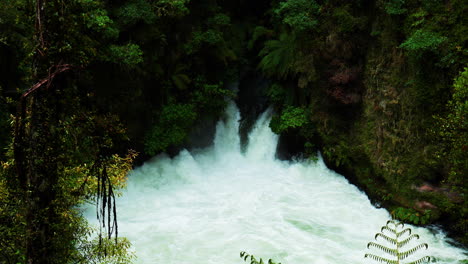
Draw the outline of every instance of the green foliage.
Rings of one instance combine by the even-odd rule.
[[[250,255],[247,253],[243,251],[241,252],[240,253],[240,257],[246,262],[250,261],[250,264],[263,264],[265,263],[261,257],[258,261],[253,255]],[[277,263],[270,259],[269,259],[267,263],[270,264],[280,264],[282,263]]]
[[[153,4],[155,6],[156,14],[158,14],[158,16],[179,17],[179,18],[184,16],[188,14],[190,11],[187,6],[190,2],[190,0],[157,0],[159,1],[154,1]]]
[[[174,86],[180,90],[186,90],[191,82],[191,81],[190,77],[183,73],[177,71],[171,76]]]
[[[265,42],[264,47],[259,54],[262,58],[259,64],[258,68],[262,70],[267,76],[274,76],[278,78],[283,79],[294,74],[294,65],[296,56],[296,52],[295,47],[296,44],[294,36],[289,34],[284,33],[280,35],[279,40],[269,40]]]
[[[386,225],[382,227],[381,232],[375,235],[375,239],[377,242],[382,241],[381,244],[373,242],[369,242],[367,246],[368,249],[375,249],[385,254],[385,257],[370,253],[365,253],[365,258],[369,258],[377,262],[381,262],[387,264],[418,264],[430,261],[431,259],[428,255],[417,260],[409,262],[408,261],[404,262],[404,259],[416,253],[422,249],[427,249],[428,247],[427,243],[420,244],[412,248],[407,249],[408,244],[413,240],[419,239],[419,235],[415,234],[411,234],[412,232],[410,228],[404,228],[404,224],[394,220],[391,221],[388,221]]]
[[[440,44],[442,44],[447,38],[438,34],[437,33],[421,29],[419,29],[412,34],[409,38],[400,45],[400,47],[412,52],[423,51],[432,51],[438,48]]]
[[[172,145],[178,145],[184,142],[188,134],[188,130],[192,127],[197,118],[197,113],[194,104],[170,104],[165,106],[164,106],[159,115],[159,119],[148,132],[145,139],[145,152],[150,155],[154,155]]]
[[[273,132],[279,134],[289,129],[295,128],[299,128],[303,126],[309,122],[307,117],[307,113],[305,108],[301,107],[288,106],[283,110],[279,116],[278,115],[274,115],[270,123],[270,126]]]
[[[314,0],[291,0],[280,2],[278,7],[272,11],[280,18],[283,23],[289,26],[292,30],[301,31],[309,31],[314,30],[317,26],[318,22],[317,15],[319,14],[321,6]]]
[[[207,20],[207,24],[214,26],[229,26],[231,23],[231,19],[227,14],[221,13],[217,13],[212,17],[211,17]]]
[[[157,120],[145,137],[145,152],[150,155],[154,155],[165,150],[170,146],[177,146],[183,143],[186,139],[191,129],[195,123],[202,115],[206,116],[210,115],[215,116],[223,112],[226,105],[226,99],[234,97],[233,92],[223,88],[223,83],[215,84],[209,84],[201,77],[197,77],[193,82],[195,89],[190,95],[190,103],[173,103],[163,106],[162,110],[156,114]]]
[[[74,263],[83,264],[131,264],[136,258],[135,253],[130,250],[131,244],[126,238],[119,238],[116,240],[105,237],[97,238],[91,240],[90,239],[81,242],[78,246],[79,251],[80,255]]]
[[[403,14],[407,12],[407,10],[408,9],[404,8],[405,4],[405,0],[386,0],[388,1],[384,3],[384,7],[386,12],[391,15],[399,15]]]
[[[203,32],[201,31],[197,31],[193,33],[193,39],[191,43],[186,48],[189,54],[193,53],[199,50],[203,44],[211,45],[214,46],[222,43],[224,39],[223,37],[223,33],[220,31],[213,29],[207,29],[209,30]]]
[[[468,188],[465,178],[466,171],[468,170],[468,154],[467,150],[468,144],[468,122],[467,118],[468,114],[468,68],[465,68],[455,80],[453,87],[454,87],[452,99],[447,103],[447,115],[440,115],[435,117],[439,125],[433,131],[437,138],[441,144],[437,157],[443,160],[449,164],[450,168],[448,177],[448,181],[454,188],[459,189],[465,193]]]
[[[428,224],[431,217],[431,211],[427,210],[423,213],[417,212],[416,210],[409,208],[399,207],[392,211],[392,216],[396,219],[400,220],[404,222],[412,223],[418,225],[418,224],[423,225]]]
[[[330,160],[334,161],[335,166],[348,166],[354,163],[352,161],[350,158],[353,157],[353,149],[348,142],[342,139],[341,140],[333,139],[334,144],[328,144],[327,146],[323,148],[323,152],[324,156]]]
[[[205,82],[202,78],[197,78],[195,81],[195,85],[197,89],[193,92],[192,99],[193,104],[196,105],[199,113],[210,114],[215,116],[219,113],[223,111],[226,105],[226,99],[230,99],[234,98],[234,94],[232,91],[228,90],[223,87],[223,83],[215,84],[209,84]]]
[[[137,44],[129,43],[123,46],[113,45],[109,46],[108,56],[105,60],[119,64],[129,66],[134,66],[142,62],[143,62],[143,52]]]
[[[116,9],[114,13],[118,19],[118,22],[123,26],[127,27],[135,25],[137,22],[142,21],[148,24],[154,23],[156,19],[156,15],[152,6],[151,3],[146,0],[133,0],[131,1],[126,1],[125,4]]]
[[[0,248],[2,248],[2,252],[0,254],[0,263],[25,263],[25,249],[22,244],[24,240],[25,234],[24,236],[26,221],[25,216],[20,212],[21,199],[15,198],[15,194],[10,191],[8,186],[9,184],[8,179],[14,176],[11,161],[10,163],[4,162],[0,162],[0,221],[2,221],[2,225],[0,225]]]
[[[285,102],[287,93],[286,92],[281,84],[275,82],[275,83],[270,86],[269,87],[267,91],[267,95],[273,104],[277,105],[281,105]]]
[[[83,18],[85,22],[87,28],[92,30],[98,33],[103,34],[104,37],[110,39],[116,39],[119,34],[119,30],[115,26],[114,22],[108,15],[106,10],[98,8],[92,9],[94,7],[87,7],[86,5],[86,10],[87,8],[91,9],[88,12],[82,13]]]
[[[25,1],[21,0],[6,0],[4,1],[0,1],[0,45],[3,44],[8,46],[13,45],[19,49],[28,48],[21,45],[22,44],[26,44],[28,36],[31,32],[31,28],[28,25],[29,19],[26,15],[23,10],[26,6]]]
[[[364,17],[357,17],[353,16],[350,12],[351,9],[349,5],[347,5],[340,7],[336,7],[333,11],[333,17],[335,21],[339,24],[338,30],[341,32],[346,33],[364,29],[365,25],[366,25],[367,19]]]
[[[233,61],[237,59],[237,56],[234,52],[232,46],[234,44],[228,42],[228,35],[226,31],[231,25],[231,19],[227,14],[221,13],[217,13],[212,16],[207,18],[203,26],[193,31],[190,41],[183,46],[188,55],[209,51],[210,54],[220,61],[226,64],[229,61]]]
[[[262,26],[258,26],[254,29],[251,40],[248,43],[248,48],[251,49],[253,48],[255,43],[262,37],[267,36],[271,36],[273,33],[273,31]]]

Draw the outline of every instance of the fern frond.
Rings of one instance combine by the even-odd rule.
[[[397,243],[398,247],[400,247],[400,248],[405,246],[407,244],[414,238],[419,239],[419,235],[415,234],[414,234],[410,236],[409,237],[402,241]]]
[[[381,233],[377,233],[374,238],[377,242],[379,237],[389,243],[389,247],[373,242],[368,243],[367,248],[375,248],[391,256],[396,256],[395,260],[391,260],[378,255],[366,254],[365,257],[387,264],[421,264],[430,261],[432,257],[426,256],[414,261],[408,260],[408,262],[400,262],[424,248],[428,249],[428,244],[424,243],[416,246],[407,251],[401,252],[405,246],[406,246],[412,241],[421,237],[417,234],[412,234],[412,230],[409,228],[405,228],[404,224],[396,220],[389,220],[381,229]]]
[[[386,224],[387,227],[390,227],[388,226],[390,223],[393,224],[395,227],[396,230],[401,224],[401,228],[404,228],[404,224],[401,222],[394,220],[388,220]]]
[[[398,251],[396,249],[392,249],[376,243],[372,242],[370,242],[369,244],[368,242],[367,248],[370,249],[370,247],[373,247],[380,250],[385,252],[386,253],[394,256],[398,256]]]
[[[188,88],[188,83],[189,85],[191,81],[190,79],[187,75],[179,73],[180,74],[173,75],[171,78],[175,86],[176,87],[180,90],[184,90]]]
[[[390,260],[376,255],[370,254],[365,254],[364,258],[370,258],[376,261],[382,262],[386,264],[398,264],[398,262],[394,260]]]
[[[394,245],[398,244],[397,243],[397,240],[393,238],[391,238],[381,233],[378,233],[375,235],[375,239],[376,241],[378,237],[381,237],[388,242]]]
[[[262,37],[271,35],[274,33],[273,30],[265,28],[266,27],[261,26],[257,26],[254,30],[251,40],[248,43],[248,48],[249,50],[253,48],[255,43]]]
[[[399,259],[404,259],[411,255],[420,249],[424,247],[427,249],[429,244],[423,243],[409,250],[398,254]]]
[[[387,226],[383,226],[381,229],[381,233],[382,232],[385,230],[386,230],[394,234],[397,234],[397,231],[396,230],[391,228]]]
[[[408,263],[409,264],[420,264],[426,262],[428,262],[432,259],[428,256],[426,256],[424,257],[419,259],[415,261]]]
[[[401,235],[402,237],[406,232],[410,233],[408,234],[411,235],[411,231],[412,232],[410,228],[407,228],[401,231],[402,232],[398,232],[397,231],[396,236],[398,239]]]
[[[295,60],[295,42],[294,37],[287,34],[281,34],[279,40],[270,40],[265,42],[264,48],[260,51],[259,56],[263,57],[259,63],[258,68],[262,70],[265,74],[278,76],[284,78],[293,73],[293,64]]]

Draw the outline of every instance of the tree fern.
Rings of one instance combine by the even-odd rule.
[[[382,242],[386,242],[386,245],[374,242],[369,242],[367,246],[368,249],[375,249],[388,255],[390,257],[385,257],[368,253],[363,257],[371,259],[377,262],[388,264],[419,264],[428,262],[432,259],[428,256],[425,256],[414,261],[408,262],[401,262],[422,249],[427,249],[428,245],[424,243],[418,245],[408,249],[404,248],[412,241],[419,238],[419,235],[410,233],[413,231],[409,228],[404,228],[404,224],[394,220],[392,220],[387,222],[387,224],[381,228],[381,233],[377,233],[375,236],[375,240],[379,243],[379,238]]]
[[[278,76],[281,78],[285,78],[289,75],[293,73],[293,69],[295,61],[296,54],[295,47],[295,39],[293,35],[284,33],[280,35],[279,40],[270,40],[265,42],[264,48],[260,51],[259,56],[263,57],[260,62],[258,67],[267,75],[272,76]]]

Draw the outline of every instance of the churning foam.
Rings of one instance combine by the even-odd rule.
[[[138,257],[136,263],[153,264],[235,264],[245,263],[239,257],[239,251],[245,251],[258,257],[269,258],[284,264],[329,264],[374,263],[363,258],[367,243],[373,240],[375,235],[390,217],[386,210],[373,207],[367,197],[343,177],[327,169],[322,161],[281,161],[274,158],[278,137],[269,129],[270,111],[261,115],[249,136],[249,142],[245,153],[241,152],[239,136],[239,111],[233,103],[228,106],[224,119],[219,121],[213,147],[190,152],[185,149],[172,159],[165,155],[159,155],[129,174],[128,188],[117,202],[119,221],[119,235],[129,238]],[[430,249],[417,256],[431,255],[436,257],[439,263],[456,263],[465,258],[463,251],[448,244],[443,233],[431,233],[428,229],[412,227],[415,232],[421,235],[420,241],[430,244]]]

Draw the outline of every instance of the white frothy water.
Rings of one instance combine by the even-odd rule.
[[[224,121],[219,121],[214,145],[210,148],[193,152],[185,150],[172,159],[165,155],[158,156],[132,172],[129,177],[128,188],[117,202],[119,222],[119,235],[129,238],[138,257],[136,263],[147,264],[235,264],[245,263],[239,257],[239,251],[245,251],[258,257],[269,258],[284,264],[325,264],[374,263],[363,258],[367,245],[390,217],[386,210],[373,207],[366,196],[340,175],[328,170],[322,161],[314,162],[310,161],[292,162],[275,160],[274,155],[278,138],[268,127],[269,113],[262,114],[250,135],[246,153],[241,153],[238,131],[239,112],[234,104],[229,104]],[[412,227],[422,238],[418,241],[428,243],[431,247],[416,256],[432,255],[441,263],[457,263],[466,258],[463,251],[448,244],[443,233],[432,234],[428,229]]]

